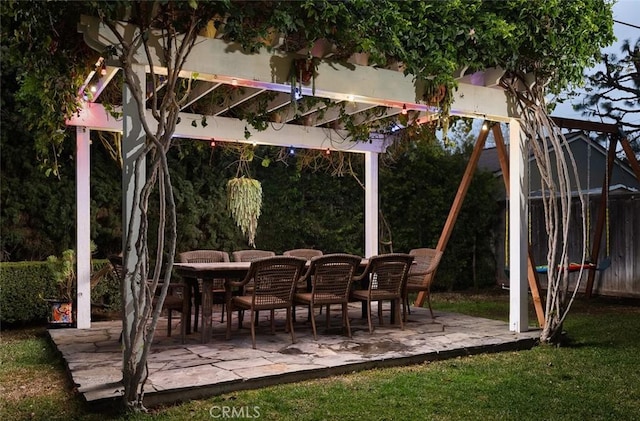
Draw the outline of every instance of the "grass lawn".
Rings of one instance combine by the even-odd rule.
[[[152,413],[133,416],[126,419],[205,420],[228,418],[275,420],[634,420],[640,419],[640,305],[636,302],[596,298],[577,302],[565,324],[570,341],[565,347],[539,346],[527,351],[480,355],[399,368],[382,369],[323,379],[234,393],[166,408],[154,408]],[[60,360],[47,340],[43,327],[2,331],[0,346],[0,420],[92,420],[125,419],[115,415],[89,413],[75,394]],[[443,294],[434,294],[434,309],[507,320],[509,298],[505,293],[487,294]]]

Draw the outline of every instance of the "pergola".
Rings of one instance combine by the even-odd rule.
[[[247,54],[238,46],[213,37],[200,37],[182,69],[181,77],[191,79],[193,83],[189,98],[191,104],[217,89],[227,89],[229,101],[214,114],[205,115],[182,112],[174,136],[182,138],[236,142],[287,147],[342,151],[364,154],[365,170],[365,253],[367,257],[378,254],[378,159],[393,139],[389,134],[371,133],[369,143],[351,141],[348,132],[331,124],[338,116],[312,108],[303,119],[296,119],[290,111],[291,87],[288,78],[290,66],[301,54],[288,54],[275,51]],[[100,59],[95,70],[87,77],[85,87],[97,80],[95,93],[67,124],[76,127],[77,287],[77,328],[90,328],[90,153],[90,130],[122,132],[123,227],[129,227],[134,191],[134,164],[137,152],[145,140],[136,105],[126,84],[123,89],[122,118],[114,118],[96,99],[119,70],[118,63]],[[527,191],[527,150],[518,121],[504,91],[498,83],[504,72],[500,69],[490,69],[465,75],[464,69],[457,74],[458,87],[451,108],[451,114],[509,124],[509,200],[510,311],[509,322],[510,330],[520,332],[528,330],[527,297]],[[396,70],[333,61],[319,54],[315,89],[302,85],[300,96],[326,98],[334,102],[348,101],[348,108],[362,124],[372,117],[366,110],[378,107],[377,118],[393,116],[407,110],[418,115],[418,121],[427,122],[440,112],[422,101],[420,80]],[[245,136],[246,121],[224,115],[234,106],[251,107],[255,97],[272,92],[269,108],[282,110],[278,127],[256,132],[247,140]],[[99,52],[119,43],[116,36],[96,18],[84,16],[78,28],[88,45]],[[146,89],[145,81],[152,65],[155,75],[167,74],[167,69],[156,64],[162,62],[161,42],[151,34],[151,64],[141,50],[135,55],[133,68],[140,80],[142,92]],[[466,191],[464,179],[437,248],[444,248]],[[480,135],[465,177],[471,177],[488,131]],[[125,39],[132,39],[136,29],[133,25],[119,24],[118,30]],[[147,109],[147,122],[155,122]],[[207,125],[199,124],[205,118]]]

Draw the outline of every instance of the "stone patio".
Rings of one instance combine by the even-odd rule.
[[[207,397],[239,390],[341,374],[378,367],[406,365],[473,354],[532,348],[537,342],[539,330],[522,333],[509,332],[508,323],[452,313],[436,312],[435,322],[431,318],[427,309],[414,308],[403,332],[399,327],[388,323],[389,312],[385,307],[385,326],[379,326],[375,308],[372,313],[375,331],[369,335],[366,319],[362,320],[360,305],[350,305],[352,339],[344,336],[340,327],[340,313],[336,307],[332,312],[332,327],[327,331],[325,327],[325,314],[317,314],[318,340],[314,342],[310,324],[306,319],[306,311],[299,307],[295,327],[296,343],[292,345],[290,335],[284,332],[284,314],[276,314],[276,334],[270,334],[269,312],[262,312],[256,335],[257,349],[252,349],[250,331],[246,318],[243,329],[239,330],[234,319],[231,341],[225,340],[226,324],[220,323],[220,312],[214,312],[212,342],[201,345],[199,332],[187,336],[186,344],[181,344],[178,323],[172,328],[172,337],[166,337],[167,320],[161,320],[148,360],[150,373],[145,389],[145,403],[146,407]],[[90,405],[98,407],[120,397],[122,392],[120,381],[122,362],[121,346],[118,342],[121,330],[121,321],[93,322],[91,329],[49,329],[50,337],[64,359],[73,382],[79,392]]]

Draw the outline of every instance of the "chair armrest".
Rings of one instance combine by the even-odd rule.
[[[243,281],[245,280],[239,281],[228,280],[226,283],[229,287],[240,287],[246,285],[247,282]]]
[[[303,275],[302,273],[296,282],[297,287],[303,286],[306,288],[306,287],[311,284],[310,280],[312,272],[315,270],[315,264],[313,258],[310,262],[309,266]]]
[[[352,282],[355,283],[361,282],[362,280],[369,276],[370,269],[371,265],[371,261],[369,261],[363,272],[359,275],[354,275]]]

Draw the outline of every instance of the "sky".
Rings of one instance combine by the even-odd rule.
[[[620,0],[613,6],[613,17],[615,21],[623,22],[637,26],[640,26],[640,0]],[[640,37],[640,29],[619,23],[614,22],[614,34],[617,39],[613,44],[602,51],[609,54],[614,54],[619,58],[621,55],[621,48],[623,41],[627,39],[631,40],[632,44]],[[560,117],[579,119],[589,119],[593,121],[594,117],[584,117],[578,112],[574,111],[571,104],[580,102],[582,98],[577,96],[577,98],[557,105],[552,115]],[[595,73],[595,70],[587,69],[586,74]]]

